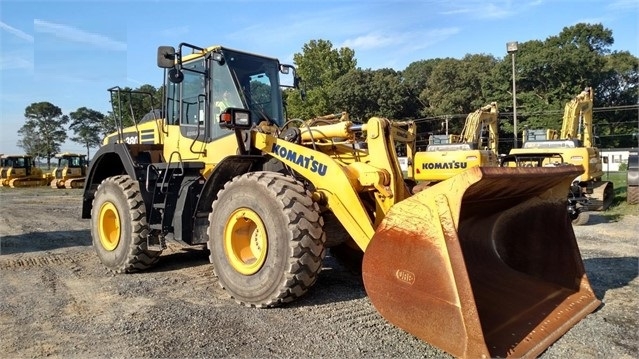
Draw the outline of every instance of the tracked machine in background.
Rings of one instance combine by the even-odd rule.
[[[442,137],[432,136],[425,151],[417,151],[414,156],[414,180],[424,183],[419,188],[425,185],[432,184],[448,179],[470,168],[478,166],[499,166],[497,147],[498,143],[498,110],[496,102],[491,103],[467,115],[464,126],[460,135],[451,135]]]
[[[65,153],[57,154],[58,163],[55,169],[51,173],[52,180],[51,181],[50,186],[57,189],[66,188],[70,189],[75,188],[82,188],[84,185],[87,167],[86,159],[86,155],[66,152]]]
[[[204,48],[182,43],[179,48],[159,47],[157,64],[165,70],[166,92],[162,118],[119,130],[93,157],[84,188],[82,218],[91,218],[92,241],[99,259],[109,270],[118,273],[146,270],[159,260],[169,238],[187,245],[207,245],[217,282],[240,304],[257,307],[271,307],[288,303],[305,294],[319,278],[326,249],[351,240],[364,254],[362,272],[365,288],[372,302],[384,318],[416,336],[460,358],[536,356],[600,304],[587,279],[572,227],[567,219],[563,189],[584,169],[575,166],[552,168],[525,168],[475,167],[412,196],[405,183],[395,150],[395,137],[407,136],[387,119],[374,117],[365,122],[285,120],[280,74],[294,73],[294,68],[271,58],[216,46]],[[217,106],[228,90],[233,104]]]
[[[3,158],[3,165],[0,171],[0,187],[25,187],[44,186],[48,185],[51,179],[49,175],[36,166],[32,156],[26,155],[5,155]]]
[[[529,152],[523,153],[511,154],[500,157],[500,166],[527,167],[544,167],[567,166],[573,166],[564,160],[560,153],[544,152]],[[567,213],[573,225],[584,225],[588,223],[590,215],[589,210],[589,199],[586,197],[582,188],[579,184],[578,178],[575,178],[567,189]]]
[[[635,152],[631,152],[628,159],[628,162],[626,178],[627,188],[627,204],[639,204],[639,153]]]
[[[593,98],[594,94],[592,88],[587,88],[565,105],[561,133],[551,129],[541,130],[526,130],[523,134],[524,142],[522,148],[513,148],[509,154],[514,155],[528,155],[538,153],[559,153],[566,163],[583,166],[584,172],[574,181],[581,190],[582,195],[588,199],[588,210],[595,211],[604,211],[610,206],[614,199],[614,190],[612,182],[602,180],[603,174],[603,163],[599,150],[595,145],[592,116],[593,110]]]

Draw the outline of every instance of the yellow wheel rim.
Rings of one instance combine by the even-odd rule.
[[[102,247],[108,251],[113,251],[119,244],[121,234],[120,227],[120,218],[117,209],[113,203],[109,202],[104,202],[100,208],[98,225],[100,244],[101,242]]]
[[[233,268],[238,272],[244,275],[251,275],[257,273],[264,263],[267,255],[268,246],[267,235],[264,224],[258,214],[248,208],[241,208],[234,211],[229,217],[226,223],[224,231],[224,246],[226,257]]]

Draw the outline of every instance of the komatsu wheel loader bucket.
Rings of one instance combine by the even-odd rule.
[[[384,318],[397,326],[455,356],[463,358],[536,357],[576,323],[601,305],[590,287],[566,208],[566,192],[571,182],[583,170],[580,165],[550,168],[525,168],[477,167],[409,197],[393,206],[378,228],[364,254],[362,273],[366,290],[372,303]]]

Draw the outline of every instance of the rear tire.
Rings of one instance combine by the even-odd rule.
[[[639,204],[639,186],[628,186],[627,189],[627,203],[630,204]]]
[[[139,189],[139,183],[126,175],[105,178],[99,186],[94,197],[91,214],[91,229],[93,244],[99,258],[109,271],[116,273],[127,273],[147,269],[158,261],[161,251],[147,251],[147,237],[149,230],[146,218],[146,208]]]
[[[295,179],[278,173],[268,172],[253,172],[236,177],[218,192],[209,217],[210,225],[208,230],[210,258],[220,285],[240,304],[257,307],[271,307],[290,302],[306,293],[315,282],[322,267],[322,260],[325,256],[323,222],[317,203],[312,201],[311,194]]]

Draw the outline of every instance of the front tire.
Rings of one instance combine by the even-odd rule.
[[[306,293],[316,281],[322,266],[322,260],[325,256],[323,222],[317,203],[312,201],[310,192],[294,179],[279,173],[269,172],[253,172],[236,177],[218,193],[210,214],[209,239],[210,260],[220,284],[236,301],[246,306],[271,307],[290,302]]]
[[[93,244],[99,258],[109,271],[116,273],[127,273],[147,269],[158,261],[161,251],[153,251],[147,250],[147,237],[149,229],[147,224],[145,204],[140,193],[139,183],[126,175],[106,178],[98,187],[93,202],[91,216],[91,229]]]

